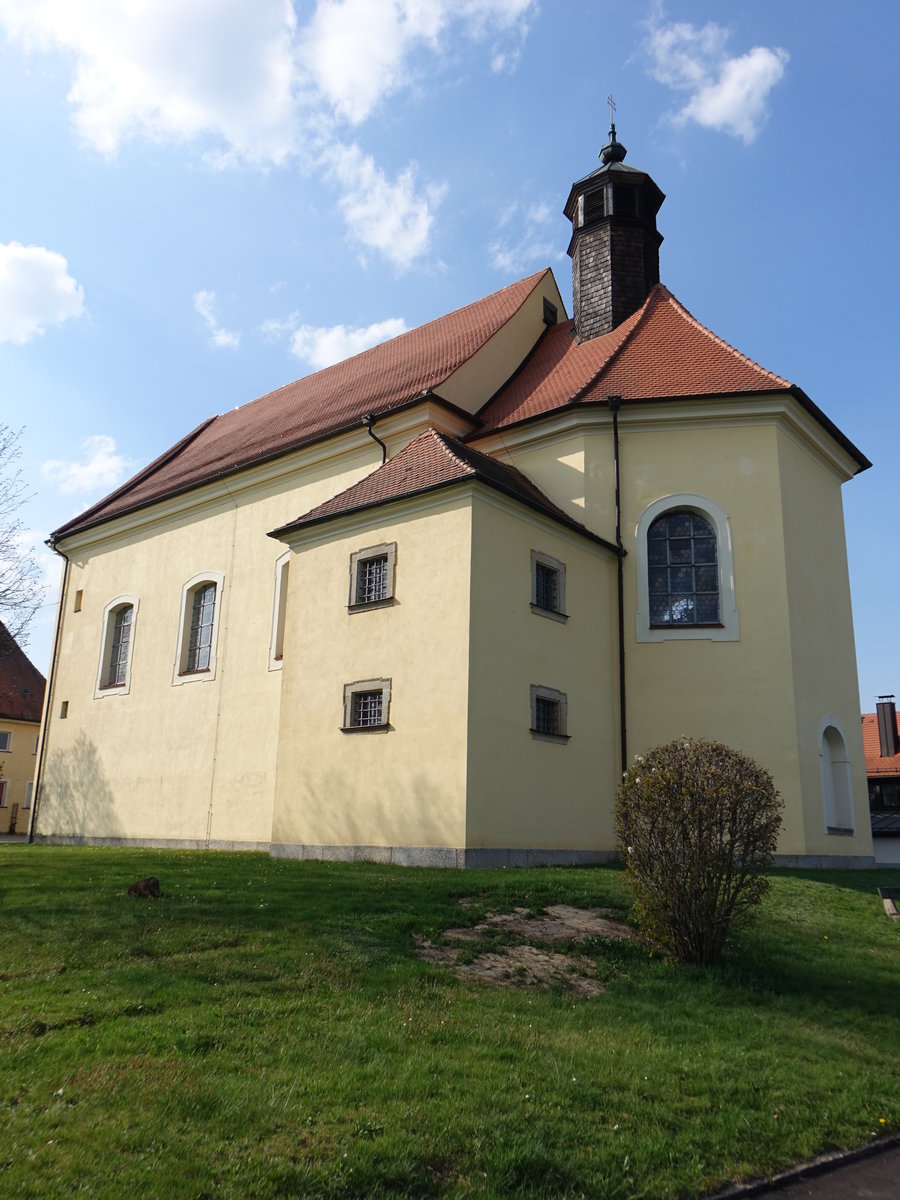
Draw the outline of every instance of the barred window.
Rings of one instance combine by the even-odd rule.
[[[563,742],[568,741],[567,724],[567,697],[565,693],[542,685],[531,685],[531,723],[530,732],[534,738]]]
[[[392,603],[394,594],[397,543],[389,543],[363,549],[352,554],[350,562],[350,588],[348,608],[352,612],[368,608],[385,606]]]
[[[679,510],[665,513],[652,522],[647,533],[649,609],[651,626],[717,625],[720,620],[719,583],[716,536],[711,524],[697,513]]]
[[[531,550],[531,603],[532,611],[544,616],[550,616],[559,621],[566,622],[565,607],[565,564],[557,559],[536,550]]]
[[[208,670],[210,665],[212,638],[214,626],[216,594],[216,583],[208,583],[197,588],[193,595],[192,612],[185,672]]]
[[[360,692],[353,693],[350,724],[355,727],[368,727],[382,724],[383,693],[380,689],[376,691]]]
[[[561,732],[560,725],[560,706],[558,701],[540,695],[535,698],[535,731],[546,734],[557,735]]]
[[[386,731],[389,727],[389,719],[391,679],[369,679],[344,685],[343,725],[342,732],[371,731]]]
[[[357,577],[356,604],[368,604],[385,599],[388,594],[387,586],[388,582],[387,555],[379,556],[362,560],[359,565]]]
[[[110,687],[122,686],[126,682],[134,607],[127,605],[117,610],[114,615],[108,667],[105,686]]]

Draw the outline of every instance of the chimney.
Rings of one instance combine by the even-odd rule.
[[[895,698],[892,694],[878,697],[877,708],[877,715],[881,757],[885,758],[894,757],[898,752],[898,739],[896,717]]]
[[[646,172],[625,165],[626,149],[617,139],[615,126],[612,122],[608,142],[600,152],[603,165],[572,186],[564,211],[573,226],[568,252],[572,259],[573,308],[577,340],[584,341],[609,332],[642,306],[653,286],[659,282],[659,247],[663,239],[656,229],[656,216],[665,196]]]

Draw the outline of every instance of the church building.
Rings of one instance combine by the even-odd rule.
[[[284,856],[457,866],[598,862],[615,854],[614,801],[624,767],[634,755],[679,736],[715,738],[747,753],[770,771],[785,803],[779,861],[799,865],[867,866],[873,863],[840,486],[871,464],[799,387],[756,364],[703,326],[660,281],[657,215],[665,197],[648,173],[628,165],[613,125],[598,167],[572,186],[564,211],[571,223],[572,318],[549,268],[403,335],[201,424],[131,480],[52,534],[65,569],[39,765],[32,836],[54,842],[263,849]]]

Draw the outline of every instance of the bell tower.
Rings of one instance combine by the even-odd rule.
[[[663,239],[656,226],[656,216],[666,196],[647,173],[625,164],[626,148],[617,140],[613,99],[609,97],[611,116],[609,139],[600,152],[602,165],[572,186],[564,211],[572,225],[572,235],[567,251],[572,260],[574,322],[578,341],[585,341],[612,330],[641,306],[654,285],[659,282],[659,247]]]

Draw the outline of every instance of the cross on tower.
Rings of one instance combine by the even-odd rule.
[[[614,100],[613,95],[610,93],[606,99],[610,109],[610,120],[611,126],[614,126],[616,106]]]

